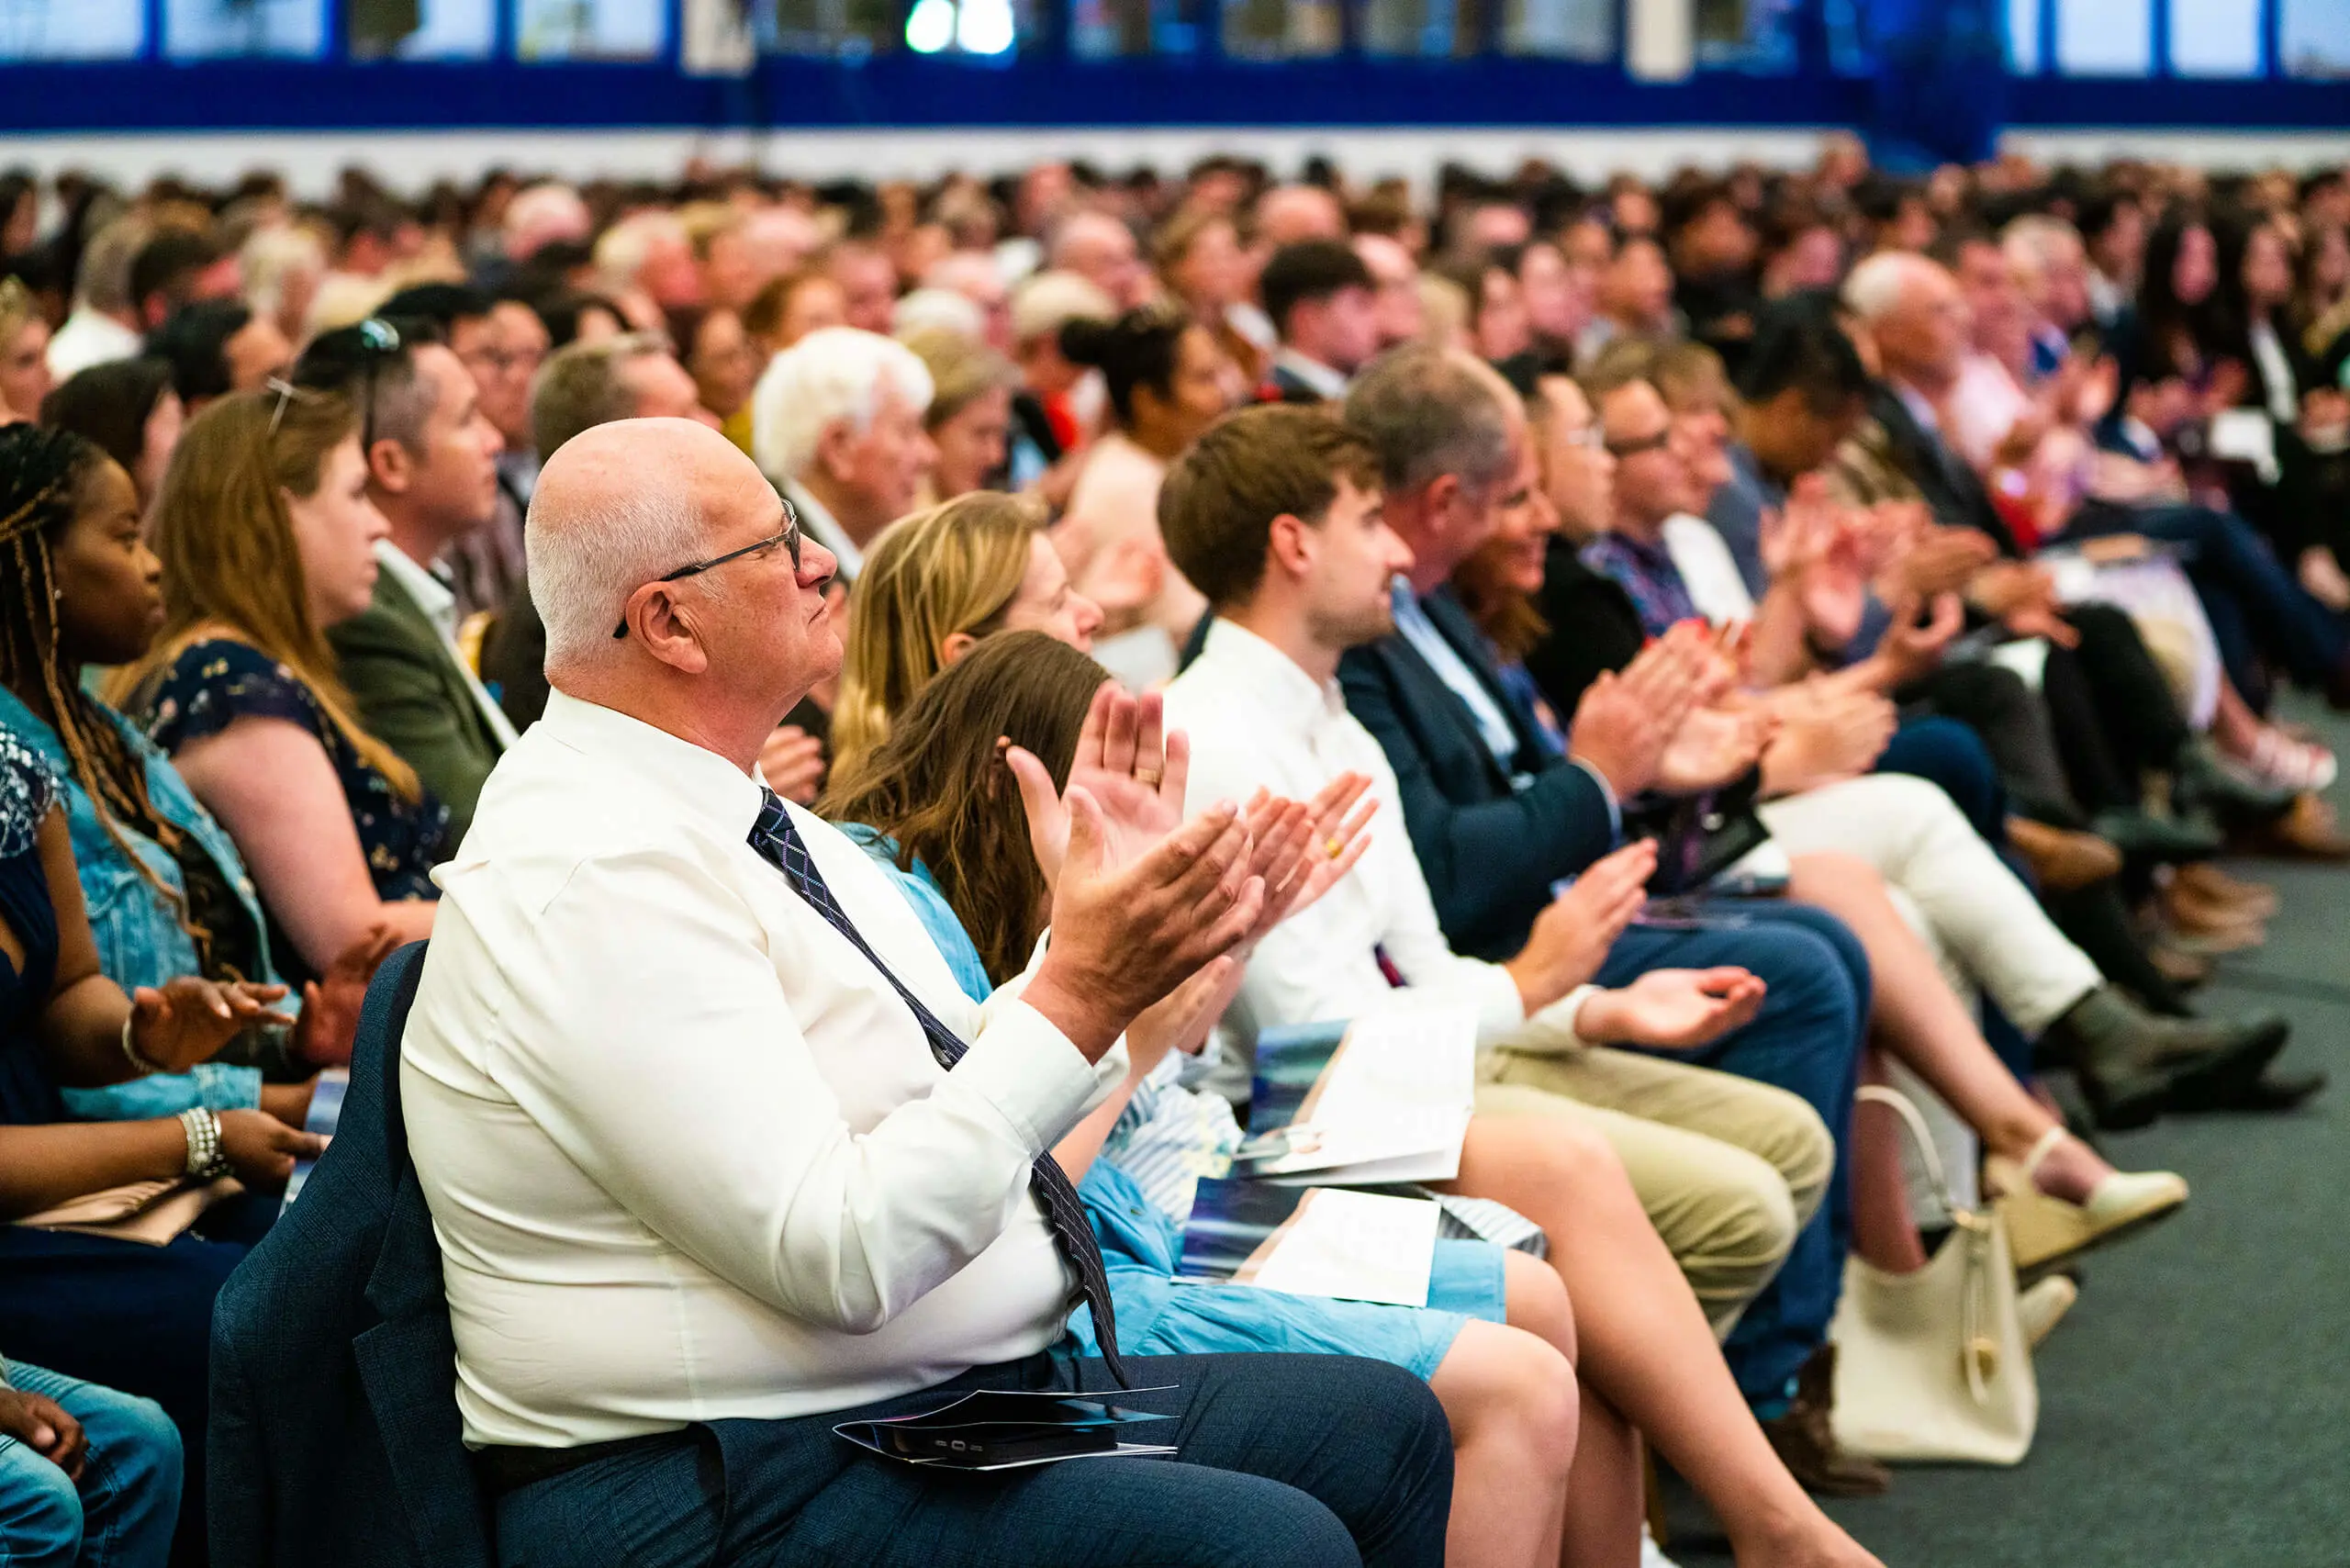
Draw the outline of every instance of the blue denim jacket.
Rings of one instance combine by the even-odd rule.
[[[58,778],[68,812],[72,845],[102,971],[128,992],[199,970],[195,944],[133,861],[108,832],[56,733],[5,688],[0,688],[0,722],[42,757]],[[62,1089],[65,1105],[75,1116],[95,1120],[131,1120],[173,1114],[200,1103],[215,1110],[257,1107],[262,1079],[259,1069],[207,1063],[185,1074],[157,1075],[96,1090]],[[162,816],[198,843],[219,867],[262,935],[260,982],[275,982],[258,895],[229,838],[196,801],[168,759],[126,719],[107,709],[131,755],[143,760],[149,798]],[[126,824],[118,824],[125,838],[165,886],[182,888],[181,869],[167,851]]]

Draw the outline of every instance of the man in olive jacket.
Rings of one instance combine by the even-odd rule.
[[[453,543],[488,521],[496,506],[498,433],[480,411],[472,378],[453,353],[424,333],[404,329],[397,351],[375,354],[372,374],[338,375],[333,364],[313,364],[341,334],[328,334],[297,371],[306,385],[347,384],[362,403],[370,495],[389,523],[389,534],[375,547],[380,569],[370,609],[329,632],[341,673],[364,726],[413,767],[422,783],[452,813],[443,856],[453,855],[470,824],[480,790],[515,732],[459,652],[454,597],[434,568]]]

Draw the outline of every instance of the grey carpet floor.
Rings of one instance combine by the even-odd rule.
[[[2016,1470],[1903,1467],[1889,1496],[1830,1505],[1830,1513],[1892,1568],[2332,1568],[2350,1563],[2350,1249],[2343,1208],[2350,1180],[2350,868],[2259,860],[2231,867],[2277,887],[2283,905],[2265,947],[2230,958],[2197,1004],[2210,1014],[2273,1006],[2296,1025],[2284,1061],[2328,1068],[2335,1081],[2327,1094],[2294,1115],[2186,1117],[2106,1140],[2109,1158],[2122,1169],[2175,1169],[2193,1183],[2192,1202],[2177,1220],[2086,1260],[2083,1298],[2037,1359],[2042,1413],[2034,1450]],[[1697,1518],[1672,1553],[1687,1565],[1728,1561]],[[2347,760],[2350,724],[2303,714]],[[2350,789],[2336,785],[2333,802],[2350,821]]]

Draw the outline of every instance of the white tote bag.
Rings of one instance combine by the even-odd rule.
[[[1837,1346],[1833,1428],[1841,1445],[1881,1460],[2015,1465],[2029,1451],[2038,1418],[2038,1390],[2018,1309],[2018,1290],[2008,1238],[1994,1215],[1953,1202],[1924,1117],[1908,1098],[1891,1090],[1867,1085],[1859,1098],[1891,1107],[1900,1115],[1954,1228],[1925,1267],[1908,1273],[1885,1273],[1854,1256],[1847,1261],[1842,1300],[1830,1334]]]

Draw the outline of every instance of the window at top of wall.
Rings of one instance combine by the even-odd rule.
[[[497,0],[343,0],[347,50],[352,59],[363,61],[390,59],[451,61],[488,59],[495,43]]]
[[[2151,73],[2154,59],[2151,0],[2052,0],[2056,6],[2055,51],[2057,70],[2066,74],[2091,76],[2143,76]]]
[[[1617,50],[1617,19],[1615,0],[1502,0],[1502,49],[1509,54],[1575,60],[1597,63],[1614,61]]]
[[[515,46],[518,58],[529,62],[649,60],[659,57],[666,42],[666,7],[663,0],[515,0]]]
[[[326,39],[324,0],[164,0],[163,53],[176,59],[260,57],[317,60],[323,56]]]
[[[2281,0],[2278,64],[2285,73],[2299,77],[2350,79],[2350,0]]]
[[[0,4],[0,61],[135,59],[145,42],[143,0],[9,0]]]
[[[1694,20],[1695,63],[1701,69],[1741,71],[1760,74],[1785,74],[1796,72],[1798,62],[1796,26],[1801,0],[1695,0]]]

